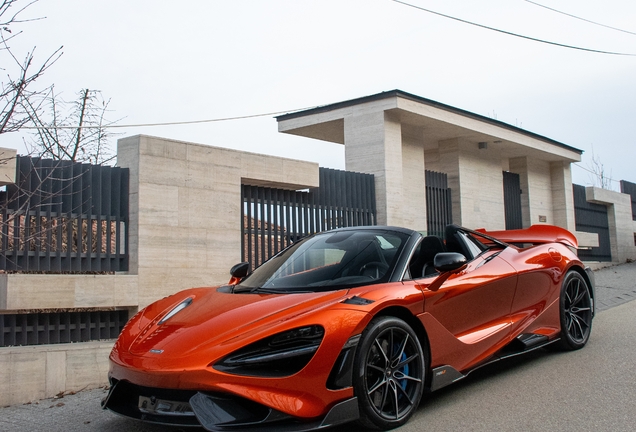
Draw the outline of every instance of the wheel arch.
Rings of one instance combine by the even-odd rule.
[[[578,273],[582,276],[589,288],[590,295],[594,303],[596,303],[595,294],[595,290],[594,281],[591,280],[590,276],[586,270],[581,266],[575,264],[568,268],[568,272],[570,271],[574,271]],[[593,317],[596,311],[596,307],[594,307],[593,312]]]
[[[430,387],[431,379],[430,366],[431,356],[429,339],[426,330],[421,321],[410,312],[407,308],[399,306],[390,306],[378,312],[374,317],[393,317],[398,318],[405,322],[415,331],[426,358],[426,365],[430,365],[427,371],[424,386],[426,392]]]

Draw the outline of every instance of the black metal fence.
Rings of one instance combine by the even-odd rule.
[[[620,181],[621,192],[627,194],[631,196],[631,200],[632,214],[633,220],[636,220],[636,184],[623,180]]]
[[[124,271],[128,269],[128,238],[127,234],[129,169],[18,156],[16,163],[16,184],[8,185],[5,191],[0,192],[0,269],[7,271],[65,273],[82,273]]]
[[[573,189],[575,213],[575,228],[577,231],[594,233],[598,234],[599,246],[586,250],[582,249],[577,252],[581,260],[596,261],[611,261],[611,251],[607,207],[603,205],[587,202],[584,186],[574,184]]]
[[[375,191],[374,176],[370,175],[324,168],[320,168],[320,187],[305,191],[294,191],[247,185],[242,185],[242,260],[250,262],[253,269],[294,241],[310,234],[340,227],[376,225]]]
[[[128,310],[113,310],[111,311],[89,311],[67,312],[11,314],[0,315],[0,347],[81,342],[116,338],[129,318]]]
[[[443,173],[425,170],[426,195],[427,217],[427,234],[443,237],[445,226],[452,223],[452,211],[451,190],[448,186],[447,174]]]

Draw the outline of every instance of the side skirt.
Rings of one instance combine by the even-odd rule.
[[[483,367],[502,360],[524,354],[557,342],[560,338],[549,340],[546,336],[530,334],[521,334],[488,361],[470,370],[463,374],[449,365],[440,366],[432,370],[432,374],[430,391],[434,391],[440,389],[467,377],[470,373]]]

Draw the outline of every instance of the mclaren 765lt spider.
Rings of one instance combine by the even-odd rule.
[[[101,405],[119,414],[151,422],[184,426],[200,426],[211,431],[297,431],[316,430],[356,420],[365,428],[387,430],[404,424],[417,408],[423,394],[456,382],[478,367],[546,346],[576,351],[588,342],[594,313],[594,275],[576,256],[577,240],[568,230],[542,224],[521,230],[490,232],[449,225],[443,237],[425,236],[413,230],[382,226],[346,228],[315,234],[296,242],[250,273],[246,262],[233,267],[227,286],[188,289],[155,302],[136,314],[125,326],[110,355],[110,392]]]

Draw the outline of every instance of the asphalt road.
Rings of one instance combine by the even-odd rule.
[[[636,290],[636,263],[632,263],[596,271],[598,316],[594,320],[592,334],[587,346],[581,350],[567,353],[556,353],[540,350],[519,358],[503,361],[478,370],[462,381],[424,397],[420,407],[408,424],[396,430],[403,432],[427,431],[544,431],[548,430],[569,431],[636,431],[636,339],[633,334],[636,325]],[[147,424],[120,417],[100,409],[99,402],[106,394],[106,389],[94,389],[56,399],[47,399],[24,405],[0,408],[0,431],[28,431],[175,432],[181,429]],[[357,430],[353,425],[330,429],[335,432],[349,432]]]

